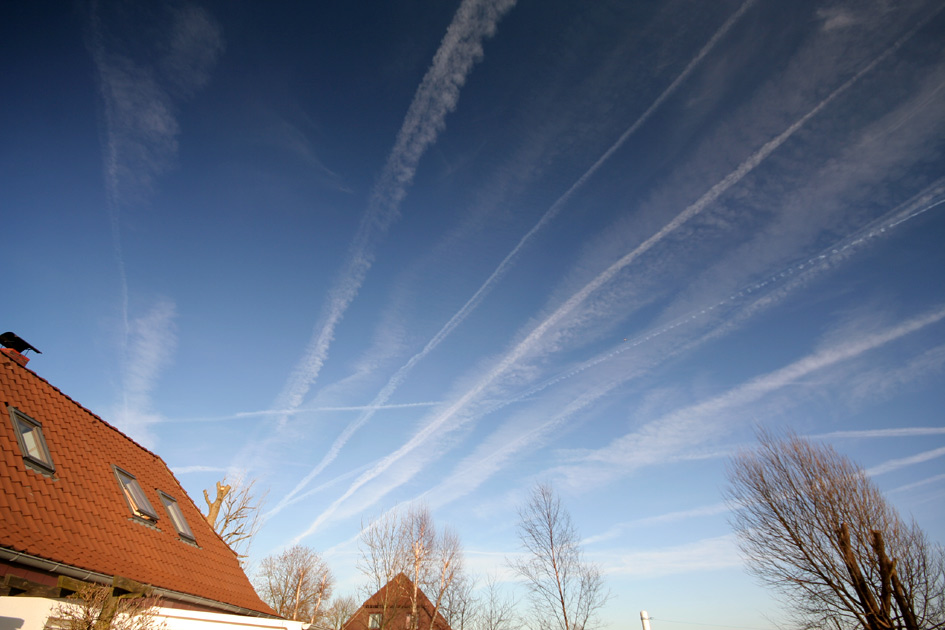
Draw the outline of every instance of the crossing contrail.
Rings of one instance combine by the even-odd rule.
[[[612,264],[574,294],[538,325],[477,383],[425,425],[397,450],[384,457],[370,470],[357,479],[348,490],[315,519],[311,526],[295,538],[295,543],[311,534],[337,510],[339,506],[360,488],[386,471],[395,463],[415,450],[482,393],[490,385],[507,372],[522,358],[537,347],[541,338],[595,292],[669,235],[697,216],[750,173],[808,122],[899,48],[921,27],[921,23],[895,42],[783,131],[760,147],[733,170],[657,232]],[[461,426],[465,422],[460,420],[456,425]]]
[[[376,406],[384,405],[403,383],[415,366],[427,356],[469,316],[511,267],[524,247],[534,238],[537,233],[556,217],[571,198],[601,167],[652,115],[678,88],[692,73],[695,68],[753,4],[755,0],[746,0],[712,36],[675,79],[609,148],[549,208],[538,221],[520,240],[473,295],[427,343],[424,347],[395,372],[370,404]],[[288,505],[289,501],[329,465],[336,458],[351,436],[373,417],[373,409],[368,409],[364,414],[346,427],[316,467],[310,472],[278,503],[273,513]]]
[[[457,106],[460,91],[473,66],[483,57],[482,40],[494,34],[498,21],[515,4],[515,0],[464,0],[457,11],[428,70],[414,96],[394,145],[372,194],[366,211],[348,253],[346,263],[329,294],[326,311],[307,348],[277,399],[276,408],[294,409],[300,406],[323,366],[336,328],[359,291],[367,274],[373,263],[375,247],[398,217],[400,205],[415,174],[420,158],[444,128],[446,115]]]

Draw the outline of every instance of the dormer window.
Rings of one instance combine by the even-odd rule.
[[[195,542],[195,538],[176,500],[163,492],[159,492],[161,500],[170,519],[181,538],[191,542]]]
[[[158,521],[158,515],[146,497],[140,485],[134,476],[127,472],[117,467],[113,467],[117,478],[127,501],[134,515],[140,518],[153,522]]]
[[[43,474],[51,475],[55,470],[42,430],[41,424],[15,408],[7,406],[14,427],[17,440],[25,461],[29,467]]]

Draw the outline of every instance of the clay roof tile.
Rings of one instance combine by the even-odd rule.
[[[8,415],[6,407],[11,406],[39,422],[56,469],[50,476],[26,466],[10,419],[0,419],[0,546],[95,572],[126,577],[143,583],[268,615],[274,612],[258,598],[235,555],[208,525],[163,460],[61,392],[32,371],[0,355],[0,401],[5,402],[3,415]],[[113,470],[114,465],[135,476],[158,516],[157,526],[146,524],[132,514]],[[159,489],[178,501],[200,547],[181,542],[159,499]]]

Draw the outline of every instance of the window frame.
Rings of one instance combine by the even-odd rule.
[[[196,539],[183,513],[177,500],[159,489],[158,494],[161,501],[169,518],[180,538],[188,542],[195,543]]]
[[[150,523],[156,523],[159,519],[158,515],[135,476],[113,464],[113,470],[123,495],[134,517]]]
[[[369,613],[368,622],[368,626],[369,630],[376,630],[381,628],[383,624],[383,613]]]
[[[55,467],[43,432],[41,423],[13,406],[7,405],[16,438],[23,458],[28,467],[39,473],[49,476],[55,474]],[[26,437],[27,433],[31,436],[34,448],[31,449]]]

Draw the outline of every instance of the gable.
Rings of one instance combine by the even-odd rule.
[[[209,525],[162,460],[71,399],[31,371],[0,354],[0,551],[20,553],[108,576],[121,576],[160,588],[267,615],[274,612],[258,598],[235,555]],[[18,439],[16,426],[10,416],[10,407],[39,424],[53,469],[38,467],[23,456],[22,436]],[[123,474],[133,478],[141,494],[123,490]],[[176,519],[184,519],[191,536],[181,534]]]
[[[342,630],[372,630],[370,620],[371,614],[382,614],[386,615],[383,625],[385,630],[401,630],[407,626],[406,617],[411,611],[411,596],[414,584],[404,573],[400,573],[366,600],[345,624]],[[417,599],[418,615],[422,622],[420,626],[421,630],[429,627],[430,620],[434,617],[434,605],[422,590],[418,588]],[[440,612],[436,611],[433,626],[439,630],[450,630],[449,625]]]

